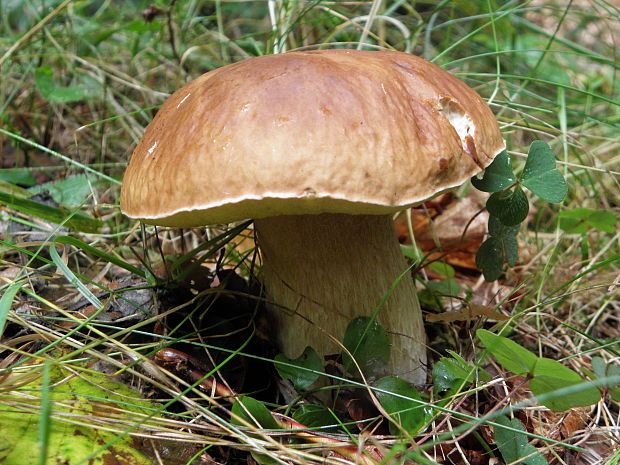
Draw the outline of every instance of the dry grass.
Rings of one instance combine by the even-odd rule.
[[[369,429],[352,428],[309,435],[281,421],[275,431],[261,430],[230,418],[230,401],[219,391],[200,388],[198,380],[215,366],[229,387],[263,399],[274,412],[290,414],[284,406],[298,394],[277,376],[270,362],[276,351],[269,339],[270,323],[262,313],[254,285],[234,278],[223,289],[215,286],[234,270],[246,279],[258,271],[251,230],[244,230],[227,242],[216,242],[225,229],[157,230],[130,222],[118,210],[119,181],[132,149],[159,106],[173,90],[205,71],[258,54],[338,46],[399,49],[421,55],[454,72],[487,99],[496,113],[517,168],[530,142],[539,138],[551,143],[569,185],[569,198],[560,207],[533,201],[530,218],[520,234],[520,261],[498,284],[486,284],[478,272],[459,268],[457,277],[468,299],[491,306],[510,318],[510,338],[540,356],[552,357],[587,377],[595,356],[616,367],[620,360],[620,234],[589,230],[574,235],[557,228],[558,212],[579,207],[610,211],[618,218],[620,205],[620,155],[617,68],[618,7],[601,1],[503,3],[481,2],[414,3],[409,2],[175,1],[145,12],[146,2],[61,2],[44,2],[9,0],[0,3],[0,116],[1,168],[26,168],[19,174],[6,174],[0,192],[27,195],[21,188],[46,184],[88,173],[81,200],[69,208],[103,220],[103,228],[96,234],[64,229],[35,217],[23,209],[4,206],[0,212],[0,310],[9,312],[0,347],[0,405],[21,408],[45,431],[45,385],[27,394],[24,384],[41,379],[42,361],[49,360],[68,377],[102,370],[157,402],[153,414],[128,419],[103,403],[96,415],[76,414],[63,420],[141,438],[154,463],[334,463],[371,462],[382,455],[386,464],[407,459],[421,463],[481,464],[502,463],[495,444],[491,418],[476,420],[509,405],[523,405],[515,414],[525,426],[531,441],[551,464],[615,464],[620,460],[620,409],[608,394],[596,405],[556,413],[528,400],[532,396],[524,380],[507,372],[490,357],[481,362],[493,378],[466,386],[447,403],[441,403],[428,384],[422,388],[437,409],[427,428],[406,439],[391,437],[373,404],[362,406],[358,417],[351,401],[365,389],[343,388],[343,400],[331,405],[342,421],[372,421]],[[501,323],[478,317],[470,320],[429,324],[430,348],[435,360],[451,348],[471,362],[482,354],[474,335],[477,328],[498,328]],[[55,86],[81,88],[82,98],[70,102],[48,101],[37,86],[34,73],[43,66],[51,68]],[[186,362],[156,365],[154,353],[170,343],[207,360],[205,368]],[[101,252],[64,243],[50,249],[53,236],[69,234]],[[177,275],[193,263],[198,265],[183,281]],[[128,265],[140,267],[143,276],[129,275]],[[175,270],[175,259],[196,251]],[[155,276],[168,282],[154,290]],[[417,213],[432,216],[428,206]]]

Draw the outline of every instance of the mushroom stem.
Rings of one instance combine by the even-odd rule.
[[[321,214],[281,216],[255,220],[258,242],[262,252],[264,281],[268,299],[274,303],[270,308],[276,320],[278,342],[285,355],[290,358],[298,357],[309,344],[322,356],[342,351],[325,333],[341,341],[349,321],[360,316],[371,316],[396,279],[406,270],[407,265],[398,242],[389,216],[369,215]],[[421,312],[413,280],[406,277],[399,282],[378,314],[378,320],[388,333],[392,346],[389,373],[400,376],[416,384],[424,383],[426,355],[425,336]]]

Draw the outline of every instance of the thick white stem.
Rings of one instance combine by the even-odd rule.
[[[338,353],[342,350],[327,337],[325,331],[341,341],[347,325],[355,317],[372,315],[397,278],[406,270],[407,266],[388,216],[331,214],[283,216],[256,220],[255,227],[264,262],[263,271],[267,297],[278,305],[271,306],[277,325],[276,331],[282,351],[290,358],[299,356],[308,344],[313,347],[322,355]],[[426,342],[421,312],[413,280],[407,276],[400,281],[378,315],[378,320],[388,332],[392,346],[389,373],[400,376],[416,384],[425,382]]]

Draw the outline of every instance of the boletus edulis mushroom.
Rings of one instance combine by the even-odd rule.
[[[121,209],[127,215],[158,226],[187,227],[224,223],[253,218],[263,263],[263,277],[280,347],[287,357],[295,358],[310,344],[322,355],[341,352],[326,332],[341,340],[347,324],[356,317],[373,315],[385,296],[389,295],[376,317],[388,332],[392,351],[389,371],[414,383],[425,382],[425,331],[414,282],[409,275],[389,290],[407,266],[393,229],[390,214],[417,204],[441,192],[460,185],[489,165],[505,145],[493,114],[479,95],[458,79],[437,66],[415,56],[399,52],[375,52],[348,50],[322,50],[256,57],[211,71],[186,84],[165,102],[134,151],[122,184]]]

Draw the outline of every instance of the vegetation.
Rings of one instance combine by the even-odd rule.
[[[562,464],[620,464],[620,138],[617,38],[620,34],[620,10],[609,1],[350,1],[97,0],[1,0],[0,9],[0,395],[0,463],[117,463],[329,463]],[[134,223],[119,213],[118,198],[123,171],[135,144],[165,98],[189,80],[209,70],[260,54],[329,47],[401,50],[423,56],[457,75],[483,96],[497,115],[508,145],[503,161],[471,184],[492,194],[488,201],[469,186],[426,203],[395,218],[404,253],[411,261],[427,323],[430,362],[428,384],[417,387],[381,372],[390,355],[385,332],[375,321],[356,319],[343,336],[343,353],[324,361],[310,348],[293,361],[277,353],[259,293],[260,257],[255,251],[251,223],[191,230],[163,230]],[[80,433],[91,441],[84,444],[65,440]]]

